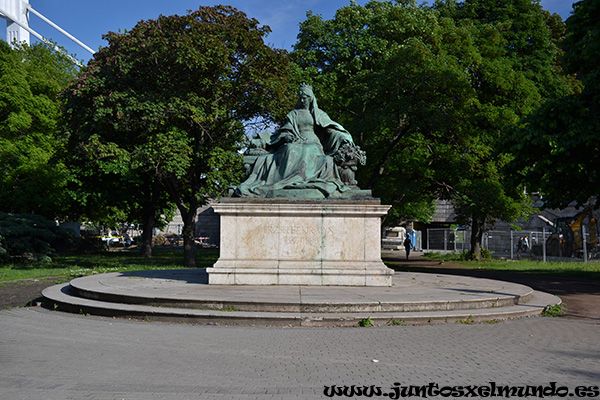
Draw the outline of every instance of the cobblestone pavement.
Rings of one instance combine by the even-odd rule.
[[[139,322],[60,313],[39,308],[19,308],[0,312],[0,399],[14,400],[147,399],[324,399],[324,385],[376,385],[388,390],[395,383],[421,385],[434,382],[440,385],[484,385],[491,381],[504,385],[546,385],[553,380],[572,389],[577,385],[600,386],[600,326],[598,322],[548,318],[530,318],[495,324],[419,326],[395,326],[380,328],[279,328],[208,326]]]

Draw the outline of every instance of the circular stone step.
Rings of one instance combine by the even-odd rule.
[[[71,283],[71,293],[80,297],[106,302],[197,309],[249,311],[256,312],[310,312],[319,313],[444,311],[503,307],[528,302],[534,290],[524,285],[494,280],[447,275],[401,272],[394,274],[393,287],[297,286],[207,285],[207,273],[202,270],[166,270],[161,271],[143,271],[95,275],[74,279]]]
[[[50,308],[77,313],[161,321],[236,325],[317,326],[354,326],[362,324],[367,320],[374,325],[392,325],[491,322],[540,314],[548,305],[560,303],[558,297],[534,290],[524,285],[494,280],[447,275],[401,272],[394,274],[394,287],[284,286],[208,285],[204,270],[164,270],[103,274],[74,279],[71,283],[50,287],[42,292]]]

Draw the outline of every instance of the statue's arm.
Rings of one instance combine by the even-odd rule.
[[[342,143],[340,144],[345,144],[354,145],[353,139],[350,133],[342,128],[341,130],[336,126],[331,127],[327,128],[328,135],[332,140]]]
[[[286,143],[294,142],[298,136],[298,132],[295,113],[293,112],[288,113],[286,122],[281,125],[281,126],[271,138],[271,145],[275,147],[282,145]]]
[[[340,124],[329,117],[327,113],[320,109],[315,110],[315,117],[316,125],[325,131],[326,135],[326,139],[329,144],[336,148],[344,144],[354,145],[353,139],[349,132]]]

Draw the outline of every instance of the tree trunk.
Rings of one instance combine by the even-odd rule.
[[[155,212],[152,206],[145,208],[143,216],[142,233],[141,253],[142,257],[151,258],[152,254],[152,241],[153,231],[155,224]]]
[[[180,209],[181,214],[184,225],[182,234],[184,241],[184,268],[196,268],[196,256],[195,233],[195,228],[196,216],[197,208],[192,207],[189,211]]]
[[[473,259],[480,261],[482,260],[481,249],[482,251],[482,240],[485,228],[485,218],[477,217],[472,215],[472,222],[471,245],[471,252]]]

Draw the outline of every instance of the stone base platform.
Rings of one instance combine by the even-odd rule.
[[[314,200],[225,198],[211,206],[221,217],[220,257],[212,268],[207,269],[210,284],[225,285],[304,285],[391,286],[394,271],[386,267],[381,258],[381,220],[391,206],[380,205],[378,199],[350,200]]]
[[[209,285],[206,270],[163,270],[104,274],[78,278],[68,283],[47,288],[43,292],[48,308],[78,313],[161,321],[232,325],[317,326],[356,326],[367,320],[376,325],[387,325],[491,322],[540,314],[549,305],[561,303],[558,297],[533,290],[523,285],[493,280],[446,275],[400,272],[395,273],[392,287],[218,285]]]

